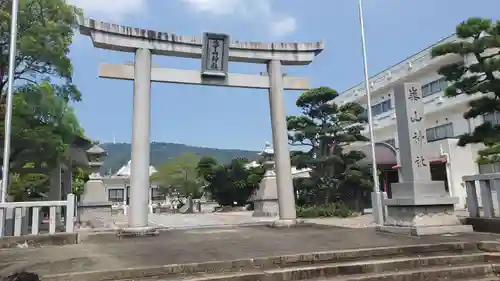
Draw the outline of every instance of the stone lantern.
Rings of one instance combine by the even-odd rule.
[[[103,163],[103,158],[107,155],[106,151],[96,144],[92,147],[86,151],[87,156],[89,160],[89,168],[91,173],[89,177],[92,179],[100,178],[101,177],[100,172],[101,167],[102,169]]]
[[[266,143],[264,149],[259,154],[262,158],[262,164],[265,170],[265,173],[261,182],[253,197],[254,208],[253,215],[255,217],[270,217],[277,216],[279,211],[278,204],[277,188],[275,168],[274,150],[269,143]]]
[[[108,192],[99,171],[103,164],[103,158],[108,154],[97,144],[86,151],[89,162],[89,167],[90,172],[89,179],[85,184],[84,188],[84,192],[80,197],[78,208],[79,219],[81,227],[100,228],[108,228],[112,226],[111,214],[112,208],[112,204],[108,198]]]
[[[271,146],[270,143],[266,142],[265,145],[264,149],[259,154],[262,158],[262,164],[266,172],[265,173],[265,177],[274,176],[276,176],[275,171],[275,163],[274,154],[275,156],[274,150]]]

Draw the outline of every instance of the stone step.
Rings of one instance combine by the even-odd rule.
[[[425,268],[468,265],[475,264],[484,264],[493,259],[485,254],[469,254],[467,255],[459,255],[439,256],[425,257],[403,258],[397,258],[382,260],[363,261],[342,263],[337,263],[322,265],[316,265],[296,267],[280,269],[267,270],[263,272],[266,276],[275,276],[270,280],[297,280],[314,279],[322,277],[364,274],[396,272],[406,270],[413,270],[421,268]]]
[[[459,279],[462,281],[500,281],[500,276],[492,276],[490,277],[479,278],[463,279]]]
[[[326,274],[322,276],[304,274],[305,270],[300,274],[291,274],[284,269],[280,274],[277,269],[274,273],[267,272],[255,273],[243,273],[217,274],[209,276],[200,276],[192,278],[158,279],[141,279],[138,281],[170,281],[174,280],[185,281],[296,281],[300,280],[323,281],[419,281],[423,280],[436,281],[450,281],[461,280],[465,281],[472,280],[477,281],[482,279],[489,280],[497,280],[496,272],[500,269],[500,265],[483,263],[478,264],[460,265],[453,265],[407,269],[403,270],[395,268],[391,271],[383,272],[362,273],[346,272],[342,275],[330,275],[326,272]],[[312,273],[317,271],[308,271]]]
[[[293,268],[304,266],[326,266],[335,268],[335,264],[359,262],[366,262],[403,258],[410,258],[406,261],[399,261],[403,263],[419,263],[411,258],[423,258],[435,256],[445,256],[471,254],[479,252],[477,243],[455,242],[450,243],[413,245],[407,246],[364,249],[288,255],[282,256],[223,261],[144,267],[120,269],[112,269],[104,271],[80,272],[45,276],[44,280],[60,281],[71,280],[75,281],[82,280],[112,280],[135,279],[150,277],[160,278],[193,277],[206,274],[240,272],[252,272],[266,270]],[[437,263],[434,258],[431,262]],[[458,258],[452,261],[457,262]]]
[[[423,268],[398,272],[385,273],[369,274],[353,276],[345,276],[330,278],[317,279],[314,281],[414,281],[428,280],[431,281],[456,281],[460,280],[464,281],[495,280],[500,280],[496,274],[500,269],[500,265],[496,264],[476,264],[474,265],[428,268]]]
[[[344,262],[290,266],[279,268],[266,269],[258,268],[241,270],[238,272],[226,272],[216,270],[201,272],[174,274],[167,274],[145,269],[142,272],[138,267],[133,275],[122,272],[111,275],[107,272],[90,272],[86,274],[82,274],[44,276],[43,280],[59,281],[60,280],[84,281],[97,280],[164,280],[207,281],[274,281],[301,280],[322,278],[339,276],[384,273],[388,275],[405,270],[413,270],[425,268],[443,268],[471,265],[483,265],[500,260],[497,256],[483,253],[474,253],[472,254],[458,254],[442,256],[430,255],[432,256],[411,257]]]

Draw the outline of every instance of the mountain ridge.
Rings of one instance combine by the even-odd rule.
[[[206,156],[212,156],[220,163],[227,163],[236,158],[246,158],[250,160],[256,160],[258,157],[258,151],[235,149],[227,149],[193,146],[175,143],[155,142],[151,142],[150,158],[151,165],[155,167],[167,162],[171,159],[184,153],[193,153],[199,157]],[[131,156],[131,143],[103,143],[99,145],[107,152],[107,156],[104,157],[104,163],[100,173],[105,174],[114,173],[129,161]]]

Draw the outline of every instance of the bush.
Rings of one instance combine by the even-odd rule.
[[[308,218],[329,217],[340,217],[345,218],[351,216],[353,213],[351,209],[348,206],[341,202],[334,203],[325,205],[313,206],[297,206],[297,216],[303,218]]]

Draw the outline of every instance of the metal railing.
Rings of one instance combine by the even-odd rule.
[[[479,217],[481,216],[479,200],[477,190],[477,182],[479,185],[479,192],[481,200],[482,210],[485,218],[491,218],[495,217],[495,207],[498,209],[500,201],[500,173],[491,173],[489,174],[481,174],[470,176],[464,176],[462,179],[465,184],[467,196],[466,200],[469,217]]]
[[[17,202],[10,202],[0,203],[0,237],[5,236],[19,236],[28,234],[35,235],[40,234],[40,227],[43,223],[43,216],[40,222],[41,214],[44,214],[43,209],[48,209],[48,233],[52,234],[56,233],[58,224],[64,220],[64,225],[63,232],[70,233],[74,232],[75,214],[75,197],[72,193],[67,195],[67,200],[61,201],[39,201]],[[6,227],[9,220],[13,223],[13,229],[12,234],[6,233]],[[64,219],[60,216],[62,207],[65,209]],[[7,215],[9,211],[12,211],[11,220]],[[30,212],[31,214],[31,221],[30,218]]]

